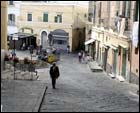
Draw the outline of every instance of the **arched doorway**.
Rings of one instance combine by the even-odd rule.
[[[45,31],[44,30],[41,34],[41,44],[43,48],[47,47],[47,32]]]
[[[69,34],[65,31],[61,29],[57,29],[55,30],[52,32],[51,32],[53,36],[53,46],[60,49],[61,50],[66,51],[67,49],[68,44],[69,46],[68,38],[69,40]]]

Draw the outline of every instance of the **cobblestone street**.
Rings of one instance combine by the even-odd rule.
[[[80,64],[78,61],[77,57],[74,55],[64,55],[66,56],[61,56],[61,60],[58,64],[60,69],[60,77],[57,81],[57,85],[56,88],[58,89],[52,89],[51,82],[48,71],[48,69],[42,70],[42,74],[39,79],[44,81],[48,83],[48,88],[45,95],[44,100],[41,107],[40,112],[93,112],[102,112],[100,111],[107,112],[111,111],[116,112],[138,112],[139,110],[139,97],[136,93],[137,89],[138,91],[138,86],[124,82],[119,82],[119,81],[115,79],[111,79],[106,73],[102,72],[91,72],[88,65],[86,64]],[[46,71],[48,73],[43,73]]]

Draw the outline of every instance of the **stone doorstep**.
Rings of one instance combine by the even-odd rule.
[[[100,69],[91,69],[93,73],[94,72],[102,72],[104,70]]]
[[[112,78],[116,78],[114,74],[109,73],[109,76]]]
[[[126,80],[120,75],[116,76],[116,77],[120,82],[124,82]]]

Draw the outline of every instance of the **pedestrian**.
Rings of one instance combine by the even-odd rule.
[[[86,52],[82,51],[82,61],[84,64],[85,60],[85,53]]]
[[[79,61],[81,64],[82,54],[80,51],[78,54]]]
[[[15,49],[12,49],[11,55],[12,53],[12,57],[13,59],[16,55]]]
[[[60,75],[59,71],[59,67],[55,65],[57,64],[55,63],[54,62],[52,67],[51,65],[50,72],[50,76],[52,80],[52,88],[55,89],[56,89],[55,84],[56,86],[56,78],[57,80]]]
[[[70,46],[68,44],[67,48],[67,52],[69,55],[70,51]]]
[[[23,50],[23,52],[26,48],[26,44],[24,42],[22,46]]]

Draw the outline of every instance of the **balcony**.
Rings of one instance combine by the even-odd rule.
[[[16,26],[16,25],[15,21],[12,21],[8,20],[8,24],[7,22],[8,26]]]
[[[101,26],[105,28],[106,29],[110,29],[111,28],[114,32],[119,33],[120,31],[118,31],[118,24],[117,26],[118,22],[119,20],[121,23],[121,27],[125,29],[120,29],[124,31],[121,31],[123,34],[124,35],[130,37],[130,31],[131,33],[130,28],[130,20],[126,18],[125,19],[123,24],[122,19],[123,18],[116,17],[114,18],[112,18],[108,19],[110,18],[105,18],[96,20],[96,23],[98,23],[98,26]]]

